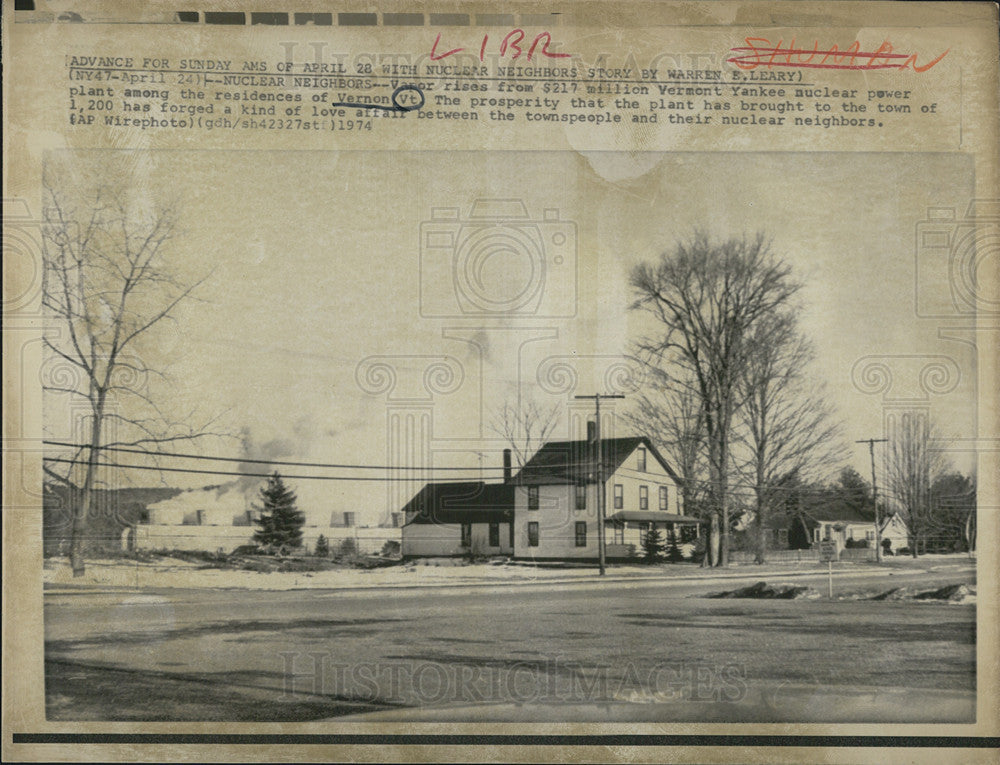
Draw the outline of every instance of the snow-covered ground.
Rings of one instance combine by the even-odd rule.
[[[596,577],[594,568],[538,568],[520,565],[458,564],[448,561],[408,564],[368,570],[347,568],[312,572],[260,572],[230,569],[206,568],[205,564],[164,557],[152,562],[117,560],[95,560],[87,562],[85,576],[75,578],[66,559],[50,559],[45,562],[44,581],[48,589],[58,589],[62,586],[92,586],[143,588],[222,588],[283,590],[301,588],[410,587],[496,583],[570,581]],[[616,576],[643,577],[663,571],[643,566],[620,566],[608,572]]]
[[[348,568],[311,572],[260,572],[234,569],[209,568],[203,563],[171,558],[159,558],[149,561],[102,559],[87,561],[85,576],[74,578],[67,559],[45,560],[43,580],[48,591],[79,587],[170,588],[195,588],[285,590],[304,588],[343,589],[376,587],[399,588],[411,587],[576,582],[597,579],[596,567],[539,567],[515,564],[469,564],[451,559],[429,560],[369,570]],[[608,566],[607,579],[621,579],[707,577],[720,579],[752,576],[769,577],[782,574],[825,573],[827,567],[805,561],[798,564],[734,565],[724,570],[707,570],[694,565],[659,566],[617,565]],[[883,569],[918,569],[934,573],[975,564],[965,556],[952,555],[888,560]],[[869,564],[837,564],[838,573],[849,577],[864,576],[875,572]]]

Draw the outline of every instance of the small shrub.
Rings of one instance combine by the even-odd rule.
[[[642,545],[644,558],[645,562],[650,564],[658,562],[662,559],[662,556],[665,546],[662,540],[662,533],[657,527],[653,526],[647,531]]]
[[[691,558],[693,562],[701,564],[704,561],[707,550],[707,537],[704,535],[698,537],[694,540]]]
[[[400,543],[394,540],[387,540],[384,544],[381,550],[381,555],[384,557],[396,557],[400,555],[401,549]]]
[[[349,537],[342,540],[338,549],[338,557],[343,558],[352,558],[357,556],[358,552],[356,541],[353,537]]]
[[[316,542],[314,553],[316,557],[328,557],[330,553],[330,547],[328,541],[324,535],[320,534]]]
[[[669,541],[667,547],[667,560],[673,563],[682,562],[684,558],[683,554],[678,544],[677,534],[674,530],[669,533]]]

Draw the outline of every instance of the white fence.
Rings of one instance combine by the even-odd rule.
[[[781,550],[768,550],[765,555],[765,560],[770,563],[784,563],[806,561],[819,561],[819,547],[811,549]],[[875,548],[842,548],[840,552],[839,560],[844,561],[856,561],[875,560]],[[729,554],[730,563],[755,563],[756,555],[755,551],[731,550]]]

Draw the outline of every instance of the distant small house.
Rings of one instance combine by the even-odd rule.
[[[864,541],[868,547],[874,547],[876,536],[873,512],[845,506],[831,509],[804,510],[793,514],[777,516],[767,523],[770,546],[774,549],[809,549],[824,540],[834,540],[840,548],[857,545]],[[891,540],[891,548],[894,552],[908,545],[908,529],[904,519],[896,512],[880,519],[880,538]]]
[[[514,550],[513,528],[514,486],[507,484],[476,482],[427,483],[402,509],[405,519],[402,529],[402,557],[431,557],[458,556],[468,554],[495,555],[512,555]]]

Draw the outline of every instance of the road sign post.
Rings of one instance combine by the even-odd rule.
[[[821,562],[828,562],[828,595],[831,600],[833,597],[832,572],[832,562],[838,558],[836,541],[832,540],[821,540],[819,548]]]

